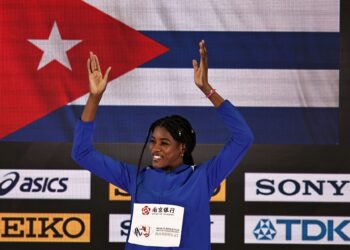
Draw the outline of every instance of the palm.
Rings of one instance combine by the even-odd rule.
[[[194,74],[194,80],[197,86],[199,87],[203,87],[205,83],[209,82],[208,81],[207,76],[207,72],[203,72],[203,71],[200,66],[199,68]]]
[[[100,71],[95,71],[91,73],[89,73],[89,80],[90,92],[93,94],[99,94],[103,93],[106,88],[106,84],[107,82],[103,79],[102,74]]]
[[[89,77],[89,83],[90,93],[98,95],[103,94],[106,88],[108,76],[111,69],[111,67],[109,67],[106,71],[105,76],[103,77],[99,63],[97,56],[90,52],[90,56],[87,62],[88,73]]]
[[[193,60],[194,76],[194,80],[196,85],[200,88],[204,87],[207,83],[208,85],[208,61],[207,52],[204,41],[201,41],[199,44],[200,60],[200,64],[199,66],[196,60]]]

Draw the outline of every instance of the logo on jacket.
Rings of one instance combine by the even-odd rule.
[[[150,232],[151,230],[149,226],[143,225],[142,226],[136,227],[135,226],[134,234],[138,237],[139,237],[143,236],[147,238],[148,237],[149,237],[151,232]]]
[[[151,207],[146,206],[142,208],[142,214],[144,215],[148,215],[149,214],[151,209],[149,208]]]

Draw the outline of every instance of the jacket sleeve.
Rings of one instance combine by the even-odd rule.
[[[240,113],[238,111],[228,100],[224,100],[226,101],[218,107],[217,111],[219,115],[222,119],[229,131],[231,135],[229,140],[224,146],[219,153],[206,163],[207,172],[207,176],[209,184],[209,191],[211,195],[220,184],[234,169],[245,155],[248,149],[253,142],[253,135],[251,130]]]
[[[113,159],[95,150],[93,146],[93,131],[95,126],[94,122],[84,122],[79,120],[76,125],[74,133],[74,137],[72,151],[72,157],[75,162],[82,167],[90,171],[94,174],[110,183],[115,185],[130,193],[130,186],[136,177],[136,167]]]

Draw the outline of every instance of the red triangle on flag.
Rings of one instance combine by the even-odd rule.
[[[112,80],[166,52],[167,48],[128,26],[105,14],[80,0],[35,0],[29,1],[1,0],[0,44],[1,48],[0,73],[2,79],[0,86],[0,139],[63,106],[88,92],[88,83],[86,61],[90,50],[98,55],[103,73],[108,66],[113,66],[109,79]],[[47,60],[43,63],[45,53],[31,41],[48,41],[54,26],[55,23],[61,39],[65,41],[79,41],[66,52],[66,58],[69,62],[65,65],[58,59]],[[48,49],[54,54],[62,47],[56,44]]]

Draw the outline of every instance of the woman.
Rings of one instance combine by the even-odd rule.
[[[223,99],[219,94],[208,82],[208,61],[205,43],[202,39],[199,44],[200,65],[193,59],[194,79],[196,85],[212,103],[229,130],[232,136],[221,151],[209,161],[195,166],[191,154],[195,145],[195,133],[188,121],[182,117],[176,115],[159,119],[152,124],[139,160],[140,165],[146,144],[149,143],[149,151],[152,157],[152,165],[141,170],[133,165],[114,160],[94,150],[92,140],[95,115],[100,101],[105,90],[110,67],[106,71],[105,76],[102,75],[97,56],[91,52],[87,64],[89,74],[90,94],[83,112],[81,118],[76,127],[72,153],[73,159],[81,166],[89,170],[96,175],[128,192],[132,198],[131,202],[132,220],[131,228],[126,245],[126,249],[210,249],[210,197],[223,180],[229,175],[246,153],[253,140],[252,132],[235,107],[228,101]]]

